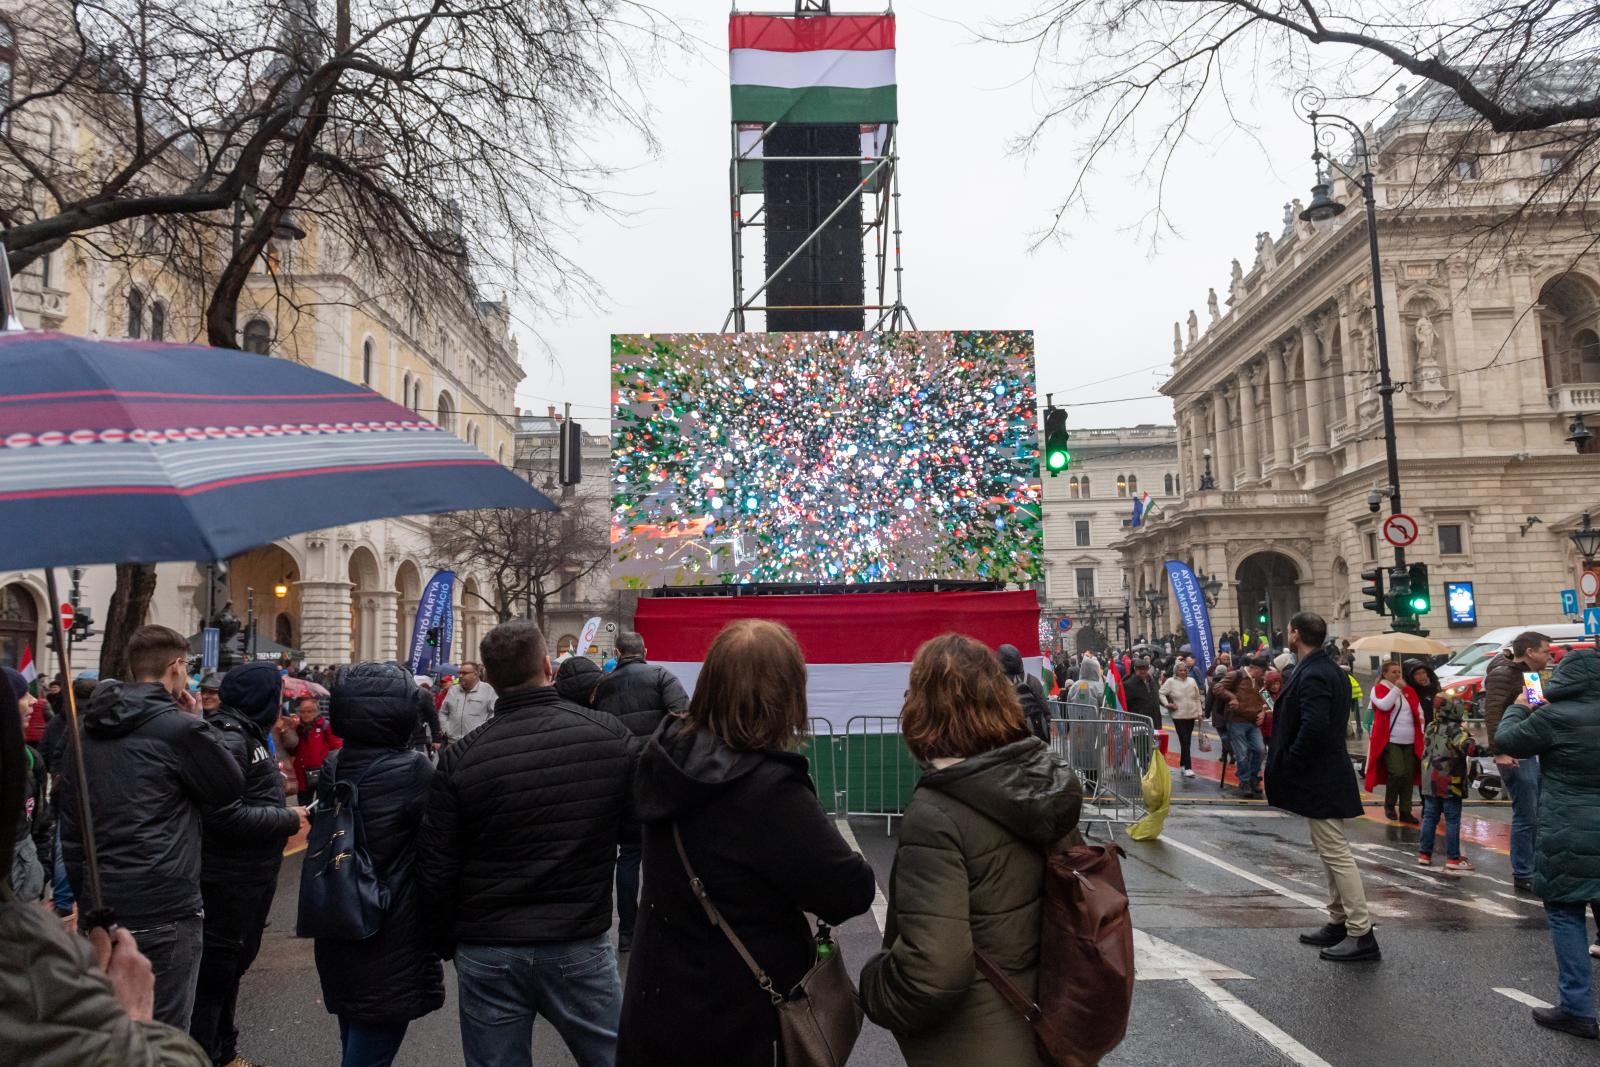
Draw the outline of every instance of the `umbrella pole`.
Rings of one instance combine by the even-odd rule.
[[[115,922],[114,913],[104,905],[101,880],[95,841],[82,739],[81,722],[73,690],[70,663],[70,651],[62,625],[59,607],[60,601],[54,567],[44,570],[51,607],[51,622],[63,677],[64,704],[69,718],[68,735],[84,861],[85,891],[88,907],[80,914],[78,925],[83,932],[96,927],[111,928]]]

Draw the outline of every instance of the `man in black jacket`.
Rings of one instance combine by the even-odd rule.
[[[189,643],[180,633],[157,624],[135,630],[125,652],[133,683],[101,682],[82,716],[84,760],[104,900],[120,924],[130,930],[155,971],[155,1019],[185,1031],[189,1025],[202,944],[201,817],[205,809],[232,803],[243,791],[243,774],[212,728],[198,716],[198,704],[187,690]],[[85,895],[84,853],[73,762],[67,761],[62,792],[62,844],[69,877],[81,904]]]
[[[276,720],[282,684],[278,670],[269,663],[255,662],[233,667],[219,683],[218,706],[208,719],[241,769],[245,783],[243,794],[233,802],[206,810],[203,819],[201,887],[204,906],[203,947],[190,1033],[218,1066],[235,1060],[238,1032],[233,1020],[240,981],[256,957],[273,898],[285,842],[306,825],[306,808],[285,808],[281,774],[268,746],[268,735]]]
[[[690,701],[680,682],[665,667],[645,661],[646,647],[640,634],[631,631],[622,633],[617,641],[618,663],[614,670],[599,681],[592,698],[593,706],[617,717],[633,736],[642,740],[653,735],[665,714],[684,711]],[[619,847],[616,870],[619,952],[630,952],[637,915],[640,885],[641,845],[636,842],[622,842]]]
[[[467,1066],[531,1064],[532,1027],[537,1014],[544,1014],[557,1029],[580,1067],[612,1064],[622,997],[616,959],[609,940],[612,869],[628,805],[633,754],[630,733],[613,716],[563,701],[552,685],[553,673],[544,637],[531,621],[515,620],[497,626],[480,643],[483,666],[498,695],[492,719],[444,751],[435,772],[417,844],[416,872],[438,951],[456,962],[463,1050]]]
[[[1265,771],[1268,804],[1308,818],[1311,841],[1327,871],[1330,892],[1329,921],[1322,929],[1299,936],[1302,943],[1322,947],[1321,958],[1339,963],[1382,958],[1372,927],[1361,877],[1346,836],[1344,821],[1364,814],[1354,773],[1345,745],[1350,689],[1345,675],[1325,650],[1326,623],[1319,615],[1301,611],[1289,621],[1289,641],[1298,665],[1278,697]]]

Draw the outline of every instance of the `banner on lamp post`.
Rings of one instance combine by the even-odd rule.
[[[1165,563],[1169,584],[1178,606],[1188,641],[1195,655],[1201,679],[1208,677],[1216,657],[1216,652],[1204,590],[1192,570],[1182,562],[1169,560]]]
[[[413,674],[430,674],[436,663],[442,662],[450,646],[453,617],[452,599],[455,574],[450,571],[439,571],[429,580],[420,597],[414,623],[408,666]],[[439,632],[438,645],[428,644],[428,632],[436,627]]]

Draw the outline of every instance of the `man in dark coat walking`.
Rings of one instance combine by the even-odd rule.
[[[1362,881],[1345,833],[1344,820],[1363,815],[1355,774],[1344,745],[1349,709],[1349,684],[1324,647],[1327,625],[1319,615],[1301,611],[1290,620],[1288,641],[1299,663],[1278,698],[1266,768],[1266,795],[1270,805],[1308,818],[1311,841],[1327,871],[1330,892],[1329,921],[1322,929],[1299,936],[1302,943],[1322,947],[1321,958],[1339,963],[1382,958],[1372,927]]]
[[[282,684],[278,669],[269,663],[256,662],[233,667],[217,686],[218,705],[206,718],[244,774],[243,794],[231,803],[207,810],[203,816],[201,886],[204,909],[203,945],[190,1033],[218,1066],[235,1060],[238,1032],[233,1019],[241,979],[256,957],[275,892],[285,842],[305,825],[306,808],[285,808],[281,774],[268,746],[268,734],[276,722]]]
[[[617,644],[619,660],[615,670],[600,679],[593,692],[593,707],[616,716],[633,736],[642,740],[652,736],[666,714],[684,711],[688,707],[689,698],[678,679],[662,666],[646,662],[646,646],[640,634],[629,631],[620,635]],[[637,841],[625,841],[619,844],[616,873],[617,906],[619,933],[618,947],[620,952],[630,952],[637,916],[640,885],[641,847]]]

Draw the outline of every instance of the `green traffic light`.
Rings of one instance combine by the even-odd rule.
[[[1410,606],[1415,614],[1426,614],[1430,609],[1430,602],[1428,598],[1423,596],[1413,596],[1410,601]]]
[[[1047,464],[1051,470],[1062,470],[1067,468],[1070,462],[1070,453],[1063,450],[1055,450],[1047,453]]]

